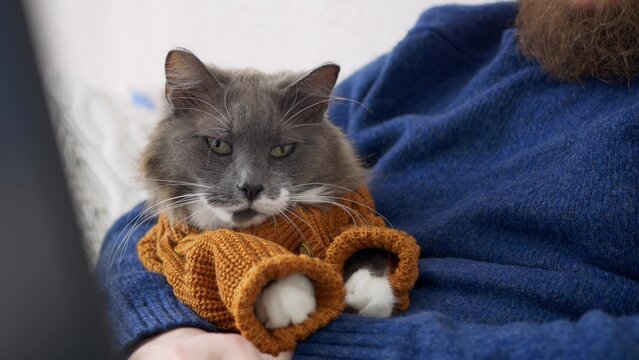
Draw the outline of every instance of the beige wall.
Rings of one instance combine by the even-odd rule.
[[[287,69],[303,70],[329,60],[341,64],[345,76],[389,49],[402,38],[423,10],[434,5],[453,2],[460,3],[481,3],[487,0],[448,1],[444,0],[266,0],[259,1],[239,0],[163,0],[28,0],[27,4],[31,14],[46,71],[58,73],[67,78],[78,80],[109,93],[127,96],[134,89],[161,89],[163,82],[162,66],[165,54],[171,48],[184,47],[193,51],[205,61],[232,67],[253,67],[267,71]]]

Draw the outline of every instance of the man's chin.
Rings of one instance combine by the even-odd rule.
[[[519,0],[519,13],[517,17],[518,40],[522,53],[528,58],[537,62],[549,73],[560,80],[569,81],[578,81],[594,78],[609,82],[630,81],[639,78],[639,0],[618,0],[606,2],[600,1],[596,8],[579,7],[574,0]]]

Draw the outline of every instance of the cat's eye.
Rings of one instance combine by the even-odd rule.
[[[273,147],[270,152],[270,155],[275,158],[282,158],[287,156],[294,150],[295,146],[295,144],[287,144],[285,145],[281,145]]]
[[[216,139],[207,137],[206,139],[210,149],[211,150],[216,153],[220,155],[227,155],[231,154],[232,150],[231,144],[218,138]]]

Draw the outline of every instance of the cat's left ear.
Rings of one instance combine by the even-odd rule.
[[[331,95],[339,74],[340,68],[337,64],[327,63],[316,68],[303,76],[292,84],[287,87],[286,102],[286,108],[290,110],[295,118],[308,122],[321,121],[328,106]]]

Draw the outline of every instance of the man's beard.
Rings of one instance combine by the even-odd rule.
[[[567,0],[519,0],[519,12],[516,22],[520,48],[525,56],[540,63],[543,68],[558,79],[566,81],[581,81],[591,77],[610,82],[624,81],[629,82],[639,77],[639,0],[628,0],[612,1],[607,5],[605,1],[589,9],[577,7]]]

